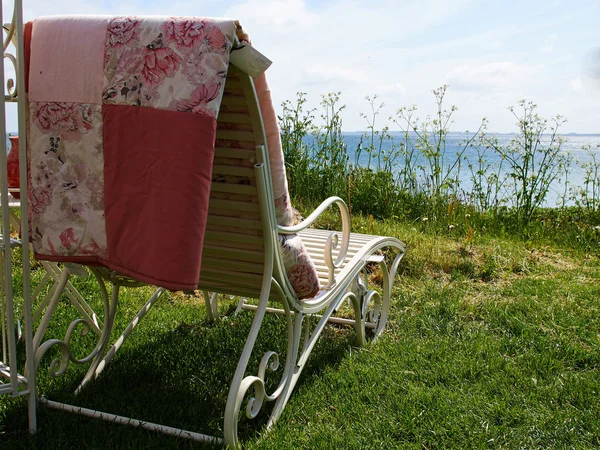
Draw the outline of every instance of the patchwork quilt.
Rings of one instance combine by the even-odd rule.
[[[35,258],[45,260],[101,265],[138,280],[173,290],[195,290],[199,278],[210,191],[217,118],[223,93],[231,48],[241,42],[250,43],[238,24],[232,20],[189,17],[56,16],[39,18],[25,25],[25,64],[29,109],[28,126],[30,225]],[[277,118],[264,73],[254,81],[265,126],[278,223],[290,226],[292,216]],[[312,297],[319,291],[318,273],[298,235],[280,235],[280,250],[289,279],[299,298]]]
[[[28,147],[30,154],[30,224],[35,255],[38,259],[100,264],[142,281],[175,290],[196,288],[198,280],[211,179],[217,116],[222,96],[230,50],[236,38],[234,21],[184,17],[137,17],[57,16],[37,19],[27,27],[29,124]]]

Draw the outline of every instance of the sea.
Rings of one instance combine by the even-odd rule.
[[[594,157],[600,174],[600,134],[566,134],[562,135],[565,140],[560,150],[566,155],[570,155],[571,159],[567,176],[563,173],[553,182],[545,200],[544,206],[551,207],[565,204],[570,205],[574,204],[572,199],[565,199],[565,186],[569,190],[584,186],[586,173],[584,168],[585,164],[594,164]],[[461,190],[466,194],[471,192],[473,184],[468,166],[471,162],[476,167],[478,156],[477,149],[469,146],[462,155],[461,169],[459,175]],[[364,150],[356,161],[356,151],[365,132],[342,132],[347,149],[350,162],[366,167],[368,163],[368,155]],[[451,132],[447,135],[445,150],[445,164],[452,163],[456,160],[456,156],[463,148],[466,142],[472,135],[460,132]],[[391,138],[382,141],[382,149],[387,151],[395,145],[397,146],[404,141],[404,134],[399,132],[390,132]],[[518,136],[514,134],[488,133],[489,136],[495,138],[500,146],[507,146]],[[487,163],[493,166],[501,163],[500,157],[494,152],[488,151],[485,157]],[[398,160],[394,167],[394,171],[399,171],[403,168]],[[416,134],[410,134],[410,141],[413,146],[416,141]],[[425,160],[421,156],[416,159],[416,164],[425,164]],[[550,141],[550,135],[543,135],[542,144]],[[11,149],[8,135],[17,133],[7,133],[7,150]],[[376,168],[377,161],[374,157],[371,162],[371,167]],[[305,143],[310,145],[312,138],[308,138]],[[364,138],[363,147],[368,140]]]
[[[563,173],[553,182],[547,195],[544,206],[551,207],[565,204],[572,205],[573,201],[569,199],[565,200],[565,181],[567,191],[578,186],[583,187],[586,174],[583,167],[584,163],[592,163],[595,156],[600,173],[600,134],[563,134],[564,142],[561,147],[561,152],[571,157],[567,176]],[[469,147],[463,152],[459,178],[462,191],[468,194],[471,190],[473,185],[471,172],[467,166],[471,163],[475,168],[477,164],[478,154],[476,147]],[[456,159],[456,155],[464,148],[466,141],[473,135],[461,132],[451,132],[447,135],[445,150],[445,164],[453,163]],[[351,164],[356,162],[356,151],[365,132],[342,132]],[[385,139],[382,143],[382,148],[387,151],[394,145],[398,146],[404,139],[404,134],[400,132],[390,132],[391,139]],[[495,138],[500,146],[507,146],[518,136],[513,133],[506,134],[496,133],[488,133],[488,136]],[[501,164],[501,157],[496,153],[488,150],[485,155],[485,161],[493,166]],[[364,167],[368,164],[368,154],[364,150],[357,162]],[[542,144],[547,143],[551,140],[551,135],[544,135],[541,140]],[[411,146],[416,143],[416,135],[411,133],[410,138]],[[398,160],[393,170],[398,171],[402,169],[401,164]],[[417,164],[422,164],[426,162],[421,155],[417,160]],[[371,167],[375,169],[377,162],[374,157],[371,162]],[[363,147],[369,142],[368,138],[364,138]],[[506,161],[502,166],[507,167]]]

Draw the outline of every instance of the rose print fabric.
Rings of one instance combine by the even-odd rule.
[[[294,290],[300,299],[312,297],[318,293],[320,288],[318,276],[316,269],[301,239],[297,234],[287,235],[279,235],[280,250],[287,276]],[[288,226],[292,225],[292,210],[287,193],[275,200],[275,206],[277,219],[279,224],[284,226]]]
[[[53,102],[29,102],[29,117],[30,123],[28,144],[30,148],[31,185],[29,195],[33,245],[36,253],[45,253],[56,256],[63,255],[107,258],[106,234],[104,216],[104,176],[102,152],[102,117],[101,106],[81,103]]]
[[[184,17],[154,17],[59,16],[38,19],[33,22],[28,57],[29,125],[31,228],[34,251],[38,259],[100,264],[140,280],[175,290],[195,288],[199,277],[204,231],[206,224],[216,129],[216,118],[222,96],[229,54],[236,37],[234,21]]]
[[[228,57],[235,35],[233,22],[212,19],[176,18],[163,19],[122,17],[113,19],[108,23],[104,51],[105,74],[103,94],[103,104],[142,106],[198,114],[216,118],[219,108],[228,65]]]

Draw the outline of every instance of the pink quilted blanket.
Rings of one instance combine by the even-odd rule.
[[[58,16],[37,19],[26,28],[29,110],[28,147],[30,154],[30,224],[35,255],[37,259],[102,265],[139,280],[174,290],[195,289],[199,276],[211,178],[217,115],[221,101],[230,50],[236,38],[234,21],[184,17],[132,17]]]

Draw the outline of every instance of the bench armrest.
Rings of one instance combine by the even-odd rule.
[[[338,248],[339,240],[338,232],[333,231],[327,240],[324,251],[324,260],[329,270],[328,277],[328,288],[335,284],[334,279],[335,269],[341,267],[344,262],[348,250],[350,235],[350,218],[348,209],[346,204],[340,197],[330,197],[323,202],[303,221],[299,224],[290,227],[278,226],[277,230],[279,234],[295,234],[307,228],[316,221],[317,218],[328,208],[335,203],[339,208],[342,221],[342,241],[338,256],[334,262],[333,255],[333,250]]]

